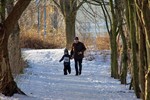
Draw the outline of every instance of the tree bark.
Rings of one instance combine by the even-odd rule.
[[[0,84],[0,92],[7,96],[11,96],[15,93],[19,93],[24,94],[17,86],[17,85],[13,78],[11,71],[9,58],[8,47],[8,41],[9,37],[12,32],[14,28],[14,27],[19,19],[21,15],[26,8],[29,4],[31,0],[18,0],[18,1],[14,7],[12,11],[8,16],[6,20],[5,20],[3,25],[4,27],[3,26],[4,31],[0,33],[1,34],[0,37],[1,39],[0,52],[2,55],[0,56],[2,60],[3,63],[0,63],[1,64],[0,66],[2,69],[2,78]]]
[[[75,32],[75,26],[76,16],[77,12],[76,14],[77,8],[76,10],[77,5],[77,1],[72,0],[74,1],[66,0],[62,0],[60,1],[61,9],[61,10],[64,16],[65,20],[65,23],[66,27],[65,25],[66,35],[66,48],[70,49],[71,47],[76,33]]]
[[[127,65],[128,67],[127,59],[128,61],[127,52],[127,44],[125,36],[122,29],[121,28],[122,32],[120,32],[121,34],[122,42],[123,48],[122,53],[121,57],[122,56],[121,58],[122,66],[123,67],[121,73],[120,78],[121,84],[126,84],[127,82],[126,83],[127,71]]]
[[[0,10],[1,8],[0,14],[1,12],[1,21],[3,22],[5,19],[5,7],[6,1],[5,0],[1,0],[1,6]]]
[[[118,71],[118,63],[117,58],[118,58],[117,54],[118,56],[117,51],[117,47],[116,36],[112,36],[110,37],[111,51],[111,77],[115,77],[113,78],[118,79],[119,78]]]
[[[65,25],[66,35],[66,48],[70,49],[73,42],[74,38],[76,34],[75,31],[75,27],[76,15],[78,10],[85,1],[84,0],[78,3],[77,2],[79,1],[75,0],[53,0],[53,1],[57,6],[60,10],[63,15],[65,20],[65,23],[66,27]]]
[[[110,5],[112,17],[111,30],[110,34],[110,38],[111,52],[111,77],[115,77],[113,78],[118,79],[119,78],[118,71],[118,59],[117,48],[117,44],[116,40],[118,32],[117,31],[117,22],[118,24],[116,17],[117,19],[116,15],[117,16],[116,12],[114,8],[114,5],[113,0],[108,0],[110,1]]]
[[[141,39],[140,43],[141,47],[140,46],[141,50],[140,55],[141,62],[140,60],[141,64],[140,62],[141,70],[141,74],[145,74],[143,70],[145,65],[147,73],[144,80],[143,78],[145,77],[142,75],[140,75],[141,79],[140,77],[141,81],[141,84],[144,84],[143,81],[145,82],[145,85],[140,86],[142,87],[142,96],[145,95],[143,98],[145,100],[150,100],[150,28],[149,30],[150,24],[150,4],[149,0],[135,0],[135,2],[137,6],[139,16],[139,20],[140,20],[142,25],[141,27],[142,31],[144,28],[144,32],[143,30],[142,33],[140,31],[140,39]],[[146,46],[146,51],[144,56],[143,52],[144,53],[143,44],[145,44],[144,46]],[[142,37],[146,36],[145,40],[144,42],[144,38]],[[144,91],[145,89],[145,93],[143,93]],[[145,56],[145,59],[144,58]],[[145,61],[145,64],[144,62]]]
[[[145,100],[150,100],[150,66],[149,64],[149,69],[145,77],[146,78],[145,87]],[[150,51],[149,50],[149,52],[150,52]],[[150,54],[149,55],[150,57]]]
[[[11,33],[9,38],[8,45],[9,56],[11,69],[13,74],[17,75],[18,74],[23,71],[23,66],[22,64],[23,60],[21,59],[21,55],[20,42],[19,37],[20,39],[20,29],[18,23],[17,23],[14,28],[13,32]],[[9,0],[6,4],[8,16],[10,14],[14,6],[14,0]]]
[[[0,6],[1,10],[0,11],[1,15],[0,13],[1,18],[1,22],[2,24],[5,19],[5,7],[6,1],[5,0],[1,0],[0,2],[1,4]],[[4,25],[0,24],[1,30],[0,28],[0,33],[3,33],[4,31],[3,26]],[[0,80],[2,77],[2,69],[0,65]],[[3,34],[1,34],[0,40],[1,42],[3,38]],[[2,59],[0,59],[0,64],[2,64]],[[2,56],[2,53],[0,53],[0,56]],[[1,51],[0,50],[0,52],[1,52]]]
[[[1,48],[2,50],[1,51],[3,55],[2,56],[3,61],[1,62],[3,62],[2,65],[2,77],[0,85],[0,92],[6,96],[11,96],[15,93],[25,94],[24,95],[26,94],[23,92],[18,88],[16,83],[13,78],[11,70],[9,61],[8,48],[8,41],[7,37],[4,37],[3,43],[1,44]]]
[[[20,35],[19,31],[20,33],[19,25],[15,25],[15,27],[13,33],[11,34],[10,35],[8,43],[8,47],[10,62],[10,66],[13,74],[16,75],[23,71],[23,64],[22,66],[23,61],[21,57],[20,41],[19,38],[20,40]]]
[[[75,24],[76,16],[76,12],[75,14],[67,15],[69,16],[65,18],[65,22],[66,26],[65,28],[66,32],[66,40],[67,44],[66,42],[66,48],[70,49],[72,45],[75,35]]]
[[[131,48],[132,55],[131,59],[132,65],[132,72],[133,82],[133,86],[135,93],[138,99],[139,97],[140,99],[140,95],[139,80],[139,73],[138,66],[137,62],[138,64],[137,59],[137,50],[136,35],[135,28],[134,17],[135,19],[134,14],[135,14],[134,7],[134,0],[130,0],[129,2],[128,0],[129,7],[129,11],[130,25],[130,34]]]
[[[146,41],[147,55],[148,69],[148,71],[146,75],[145,90],[145,100],[150,100],[150,4],[149,0],[143,0],[141,1],[142,3],[142,19],[144,26],[143,24],[144,31],[145,29]]]
[[[122,50],[120,51],[121,55],[120,54],[121,58],[121,61],[120,64],[121,62],[120,67],[121,65],[120,69],[121,71],[120,78],[121,84],[126,84],[127,70],[127,64],[128,66],[127,61],[127,44],[125,34],[123,30],[123,21],[124,17],[123,19],[124,15],[123,0],[116,0],[116,11],[118,22],[118,26],[120,35],[121,35],[122,42],[121,46],[122,44]]]
[[[146,100],[144,99],[145,93],[145,73],[147,69],[146,67],[147,63],[146,65],[147,62],[146,59],[147,61],[146,54],[146,40],[145,42],[146,39],[144,35],[144,31],[142,27],[141,28],[141,23],[140,25],[139,23],[140,26],[138,27],[139,29],[139,79],[141,90],[141,96],[143,100]]]

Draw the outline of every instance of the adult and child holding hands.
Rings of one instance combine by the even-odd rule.
[[[84,52],[86,49],[85,45],[81,42],[80,42],[78,37],[75,37],[74,39],[74,43],[72,45],[71,51],[69,56],[69,53],[67,49],[64,50],[64,54],[60,60],[61,61],[59,62],[64,61],[64,67],[63,72],[64,70],[64,75],[67,75],[69,73],[70,75],[71,71],[70,60],[73,59],[74,59],[75,64],[75,68],[76,74],[75,73],[76,76],[81,75],[82,71],[82,61],[84,57]]]

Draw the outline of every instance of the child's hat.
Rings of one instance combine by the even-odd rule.
[[[68,48],[67,50],[65,47],[64,52],[68,52]]]

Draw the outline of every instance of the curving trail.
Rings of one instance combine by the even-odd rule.
[[[19,95],[15,95],[9,99],[12,100],[137,100],[133,92],[133,91],[128,90],[129,85],[120,85],[120,81],[110,78],[110,66],[109,55],[106,56],[104,62],[104,56],[96,54],[93,51],[93,54],[96,59],[92,61],[88,61],[84,59],[83,64],[83,71],[81,76],[75,76],[74,63],[72,59],[71,64],[72,72],[70,75],[64,76],[63,73],[63,64],[59,62],[59,58],[60,59],[63,53],[63,49],[52,49],[54,50],[48,49],[50,50],[23,50],[23,54],[29,65],[29,67],[25,69],[25,73],[21,75],[16,78],[18,85],[28,96],[28,97]]]

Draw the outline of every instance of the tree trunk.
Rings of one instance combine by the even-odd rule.
[[[121,58],[122,66],[123,67],[121,71],[121,75],[120,78],[121,84],[126,84],[127,82],[126,83],[127,71],[127,65],[128,67],[127,61],[128,57],[127,56],[127,44],[126,39],[124,34],[122,29],[121,28],[122,31],[119,33],[121,33],[122,43],[123,46],[122,53],[121,57],[122,56]]]
[[[0,63],[1,64],[0,66],[2,69],[2,76],[0,84],[0,92],[7,96],[11,96],[15,93],[19,93],[24,94],[17,86],[17,85],[13,78],[11,71],[9,59],[8,46],[8,42],[9,36],[12,32],[14,28],[14,27],[19,19],[21,15],[26,8],[29,4],[31,0],[18,0],[18,1],[14,7],[12,11],[8,16],[6,20],[4,22],[3,31],[4,29],[3,33],[2,30],[0,34],[1,43],[0,48],[1,46],[0,52],[1,56],[0,56],[1,58],[0,59],[2,59],[2,63]]]
[[[145,77],[146,78],[145,87],[145,100],[150,100],[150,47],[147,46],[147,57],[148,67],[148,71]]]
[[[116,17],[117,19],[116,15],[117,16],[116,12],[115,12],[113,0],[109,0],[110,4],[111,11],[112,17],[111,30],[110,34],[110,38],[111,52],[111,77],[115,77],[113,78],[118,79],[119,78],[118,71],[118,59],[117,48],[117,44],[116,40],[118,32],[117,31],[117,22],[118,24]]]
[[[137,50],[136,35],[135,28],[134,17],[135,19],[134,14],[135,14],[134,11],[135,13],[134,8],[134,3],[133,2],[135,1],[132,0],[127,2],[129,3],[129,11],[130,25],[130,34],[131,48],[132,55],[131,59],[132,65],[132,72],[133,82],[133,86],[135,93],[138,99],[139,97],[140,99],[140,95],[139,80],[139,73],[138,66],[137,62],[138,64],[137,59]]]
[[[142,27],[141,28],[141,23],[140,25],[139,23],[140,27],[138,27],[139,29],[139,79],[141,90],[141,96],[143,99],[144,100],[145,92],[145,73],[147,69],[146,66],[147,65],[146,62],[147,62],[146,59],[147,61],[146,54],[146,40],[145,42],[146,39],[144,35],[144,31]]]
[[[22,66],[23,61],[21,57],[20,41],[19,38],[20,38],[19,35],[20,37],[19,25],[15,25],[15,27],[13,33],[11,34],[10,35],[8,43],[8,48],[9,54],[10,64],[12,72],[12,73],[16,75],[23,71],[23,64]]]
[[[3,22],[5,19],[5,7],[6,1],[5,0],[1,0],[1,5],[0,6],[1,8],[0,9],[1,10],[0,12],[1,14],[0,13],[1,17],[1,21]]]
[[[65,23],[66,27],[65,25],[66,35],[66,46],[69,50],[71,48],[75,35],[75,23],[76,17],[76,13],[66,16],[65,21]]]
[[[120,33],[122,41],[122,50],[120,51],[121,53],[120,57],[121,55],[121,60],[120,63],[121,61],[120,67],[121,65],[120,70],[121,70],[120,73],[121,71],[120,78],[121,84],[126,84],[127,70],[127,44],[125,34],[123,30],[123,21],[124,17],[123,19],[124,15],[123,0],[115,0],[116,4],[116,11],[118,22],[119,33]]]
[[[145,31],[146,38],[146,42],[147,54],[148,70],[148,71],[146,75],[145,90],[145,100],[150,100],[150,4],[149,0],[143,0],[141,1],[142,3],[142,20],[144,24],[143,27]]]
[[[145,86],[146,84],[145,93],[145,100],[150,100],[150,69],[147,74],[146,75],[146,81]],[[150,68],[150,66],[148,67]]]
[[[21,53],[20,44],[19,37],[20,39],[20,35],[19,31],[20,32],[19,26],[17,23],[14,28],[14,30],[10,35],[8,43],[8,46],[9,56],[11,69],[13,74],[17,74],[16,75],[23,71],[23,67],[22,62],[23,62],[21,58]],[[11,0],[6,3],[7,10],[8,16],[12,10],[14,6],[14,2],[15,1]]]
[[[114,77],[116,79],[120,78],[117,76],[119,76],[118,73],[118,64],[117,57],[118,59],[117,52],[117,48],[116,35],[115,37],[114,35],[110,37],[111,51],[111,77]]]
[[[51,17],[52,15],[51,20],[51,24],[53,27],[53,29],[54,27],[57,31],[59,27],[58,26],[58,18],[59,14],[58,9],[57,7],[53,6],[53,8],[54,12],[53,10]]]
[[[8,38],[6,37],[4,37],[3,42],[1,45],[2,49],[1,47],[2,50],[1,51],[3,55],[2,56],[2,60],[3,58],[2,62],[3,62],[1,66],[2,68],[2,73],[3,71],[2,76],[2,77],[0,85],[0,92],[6,96],[11,96],[15,93],[18,93],[26,95],[17,87],[17,86],[16,82],[14,80],[12,75],[9,61],[8,48]]]
[[[66,48],[70,49],[72,45],[75,35],[75,27],[76,15],[78,10],[83,3],[83,1],[78,4],[77,2],[78,2],[77,0],[53,0],[55,4],[56,4],[59,9],[60,7],[60,10],[63,15],[65,20],[65,24],[66,38]],[[59,3],[57,2],[59,1]]]
[[[141,7],[140,6],[141,10],[141,17],[143,24],[143,28],[145,31],[146,41],[147,55],[148,71],[145,78],[146,78],[145,87],[145,100],[150,100],[150,12],[149,14],[150,10],[150,4],[149,0],[142,0],[141,3],[143,4],[140,5]]]
[[[6,1],[5,0],[1,0],[0,3],[1,3],[0,7],[0,11],[1,21],[2,24],[4,22],[5,18],[5,7]],[[2,69],[0,65],[0,80],[2,77]],[[0,33],[3,33],[5,31],[2,29],[0,29]],[[3,35],[1,35],[2,37],[0,37],[0,41],[2,41],[3,38]],[[0,64],[2,64],[2,59],[0,59]],[[4,27],[2,26],[4,25],[0,24],[0,27]],[[2,53],[0,51],[0,56],[2,56]]]
[[[135,4],[137,5],[135,11],[136,9],[136,13],[138,17],[136,21],[136,30],[138,34],[137,35],[138,39],[139,51],[139,56],[138,54],[139,58],[138,57],[139,61],[139,80],[141,92],[141,98],[144,100],[145,100],[145,73],[147,70],[146,66],[147,66],[146,62],[147,64],[146,48],[146,43],[145,39],[146,40],[143,27],[142,25],[143,25],[141,18],[141,12],[139,8],[140,7],[141,9],[141,0],[135,0]]]

